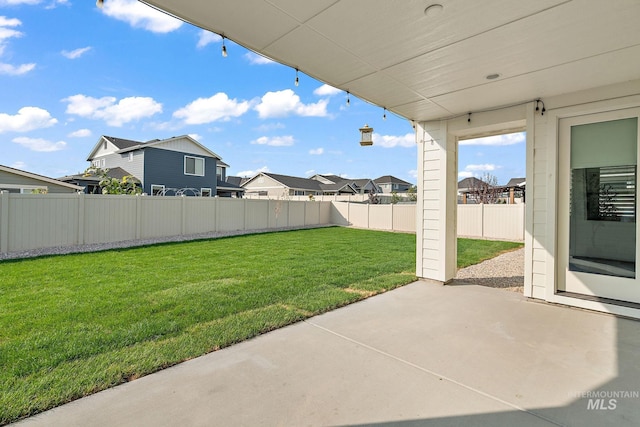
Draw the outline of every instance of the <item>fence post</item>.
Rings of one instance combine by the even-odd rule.
[[[142,197],[144,197],[138,194],[136,196],[136,210],[135,233],[135,237],[137,240],[141,239],[141,234],[142,212]]]
[[[246,230],[247,228],[247,217],[248,213],[247,212],[247,203],[246,198],[243,202],[243,216],[244,220],[243,225],[243,230]]]
[[[215,217],[215,231],[218,232],[220,228],[219,213],[219,208],[220,198],[216,196],[215,201],[214,213]]]
[[[485,207],[484,203],[481,203],[480,215],[481,221],[481,237],[484,238],[485,238]]]
[[[84,193],[77,193],[78,207],[78,218],[77,225],[78,223],[77,236],[77,245],[84,245],[85,215],[85,202]]]
[[[396,204],[392,204],[391,207],[391,228],[390,226],[391,231],[395,231],[394,224],[394,215],[395,207],[397,206]]]
[[[181,219],[180,217],[181,223],[181,229],[180,234],[185,236],[186,232],[186,196],[182,194],[181,199]]]
[[[8,242],[9,220],[9,191],[0,191],[1,202],[0,221],[0,253],[8,253]]]

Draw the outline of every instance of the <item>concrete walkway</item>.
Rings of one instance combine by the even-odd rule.
[[[575,426],[640,425],[640,322],[596,313],[530,301],[516,293],[474,285],[443,286],[426,282],[419,282],[276,331],[32,417],[19,424],[26,426],[301,426],[348,425],[411,426],[535,426],[570,425]]]

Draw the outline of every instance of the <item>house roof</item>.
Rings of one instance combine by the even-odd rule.
[[[59,180],[67,182],[72,181],[93,181],[98,182],[102,179],[98,176],[91,174],[82,173],[80,174],[70,175],[59,178]],[[140,181],[127,171],[125,169],[118,167],[114,168],[111,168],[106,171],[107,176],[121,180],[125,176],[129,176],[133,177],[132,181],[139,183]]]
[[[82,187],[72,184],[67,183],[56,179],[33,173],[13,168],[6,166],[0,165],[0,171],[43,182],[43,183],[55,185],[68,188],[77,191],[81,191],[84,189]]]
[[[221,190],[238,191],[243,192],[246,190],[233,182],[230,182],[228,178],[227,181],[222,181],[218,180],[217,183],[217,189]]]
[[[320,182],[311,179],[271,173],[263,173],[262,174],[271,178],[279,182],[285,186],[294,189],[307,190],[322,191],[321,184]]]
[[[234,176],[227,176],[226,181],[228,183],[232,185],[239,186],[241,186],[243,178],[242,177]]]
[[[486,185],[486,183],[480,179],[479,179],[475,177],[468,177],[463,179],[458,182],[457,187],[459,189],[467,189],[476,188],[481,186]]]
[[[184,139],[193,144],[208,155],[221,161],[221,157],[188,135],[184,135],[163,139],[156,139],[145,142],[136,141],[103,135],[94,146],[87,158],[88,162],[92,160],[102,144],[103,140],[107,140],[118,148],[117,154],[152,147],[161,147],[163,145],[168,145],[177,140]],[[224,166],[229,167],[225,163]]]
[[[296,69],[314,78],[411,120],[426,121],[460,116],[466,120],[467,114],[593,88],[640,79],[640,33],[637,20],[640,15],[640,1],[566,0],[514,1],[503,0],[420,2],[325,0],[308,1],[220,0],[206,2],[201,0],[143,0],[148,3],[199,27],[219,34],[261,55]]]
[[[389,183],[393,184],[397,184],[412,185],[411,183],[407,182],[396,177],[389,175],[385,175],[387,176],[381,176],[373,181],[377,184],[385,184]]]
[[[524,185],[526,181],[526,178],[511,178],[509,182],[507,183],[506,187],[520,187]]]

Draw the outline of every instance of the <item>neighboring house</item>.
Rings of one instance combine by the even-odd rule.
[[[403,192],[407,192],[412,186],[412,184],[390,175],[386,175],[378,178],[373,181],[382,191],[382,193],[388,194],[394,192],[399,193]]]
[[[86,194],[103,194],[99,184],[102,178],[95,174],[86,172],[78,174],[61,177],[58,180],[83,187]],[[106,173],[107,176],[121,180],[126,176],[131,176],[128,172],[118,166],[107,170]],[[138,185],[141,185],[139,180],[135,177],[131,179]]]
[[[349,184],[355,189],[357,193],[362,194],[377,193],[381,192],[381,189],[377,187],[375,183],[370,179],[349,179],[345,178],[335,175],[328,175],[316,174],[309,179],[311,179],[319,181],[324,184],[341,184],[339,183]]]
[[[92,150],[87,159],[93,167],[110,170],[115,169],[121,174],[134,176],[139,182],[144,193],[152,195],[165,195],[181,194],[208,197],[216,195],[229,197],[233,194],[242,194],[242,189],[226,185],[226,169],[230,166],[222,162],[221,157],[204,146],[188,135],[183,135],[162,140],[158,139],[145,142],[136,141],[107,136],[102,136]]]
[[[458,182],[457,188],[458,198],[458,203],[464,204],[487,203],[506,203],[511,204],[524,202],[525,186],[525,178],[513,178],[505,185],[491,186],[482,180],[475,177],[468,177]]]
[[[248,180],[242,184],[247,194],[255,194],[272,197],[305,196],[347,194],[356,194],[357,190],[348,182],[334,183],[325,184],[317,180],[262,172]]]
[[[30,193],[35,192],[58,193],[77,193],[83,191],[83,187],[40,175],[5,166],[0,165],[0,191],[7,191],[11,193]]]

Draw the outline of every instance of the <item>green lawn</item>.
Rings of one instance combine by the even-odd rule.
[[[89,253],[0,262],[0,424],[4,424],[238,342],[271,330],[411,282],[415,279],[415,235],[333,227],[317,229],[253,235]],[[488,258],[513,246],[504,242],[469,241],[469,247],[487,247],[483,256]],[[462,257],[466,264],[480,258],[470,258]]]

